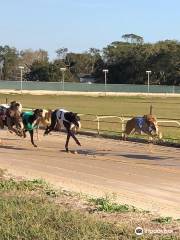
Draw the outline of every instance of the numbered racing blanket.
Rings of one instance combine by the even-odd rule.
[[[30,118],[32,117],[34,113],[32,112],[24,112],[22,115],[23,122],[25,130],[28,130],[29,131],[34,129],[37,128],[37,125],[34,124],[34,121],[33,123],[29,122]]]
[[[59,127],[62,128],[64,128],[64,124],[63,123],[64,121],[68,122],[70,122],[66,120],[64,114],[69,111],[65,110],[66,109],[59,109],[58,111],[57,109],[56,115]]]
[[[136,119],[136,123],[137,127],[141,130],[143,130],[143,126],[145,122],[145,119],[142,117],[137,117]]]

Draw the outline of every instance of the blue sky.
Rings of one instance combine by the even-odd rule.
[[[91,47],[102,48],[113,41],[121,40],[121,36],[126,33],[134,33],[144,37],[146,42],[154,42],[159,40],[172,39],[180,40],[180,0],[0,0],[0,45],[8,45],[13,46],[20,50],[30,48],[37,49],[41,48],[47,50],[51,59],[55,57],[55,50],[61,47],[67,47],[70,51],[81,52],[86,50]]]

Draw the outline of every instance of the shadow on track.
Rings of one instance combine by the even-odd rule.
[[[0,149],[4,149],[15,150],[28,150],[25,148],[18,147],[7,145],[0,145]]]
[[[89,150],[86,149],[82,150],[77,150],[77,153],[81,155],[92,156],[98,156],[115,157],[124,157],[129,159],[142,160],[166,160],[167,158],[163,156],[153,156],[149,154],[138,154],[134,153],[130,154],[123,153],[119,153],[111,151],[111,153],[108,149],[108,151],[96,150]]]
[[[142,160],[140,159],[145,160],[165,160],[166,158],[167,157],[157,156],[152,156],[145,154],[121,154],[117,156],[120,156],[133,159],[137,159]]]

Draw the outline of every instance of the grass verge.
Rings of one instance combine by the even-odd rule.
[[[110,223],[98,220],[93,217],[76,210],[69,209],[62,205],[55,204],[52,200],[60,194],[57,193],[49,188],[47,184],[40,180],[26,181],[28,180],[16,181],[14,179],[4,180],[1,179],[0,184],[0,195],[1,193],[0,201],[0,232],[1,240],[10,239],[21,239],[32,240],[36,239],[40,240],[67,239],[67,240],[74,239],[118,239],[124,232],[119,228]]]
[[[3,171],[0,171],[0,237],[1,240],[61,240],[98,240],[109,239],[116,240],[120,239],[124,240],[133,239],[137,239],[137,235],[133,232],[137,226],[142,226],[143,228],[154,229],[158,228],[163,229],[173,229],[173,233],[168,235],[159,235],[145,234],[139,239],[179,239],[179,234],[177,230],[180,225],[179,221],[174,221],[173,219],[166,221],[167,218],[156,218],[148,213],[140,211],[133,207],[126,205],[119,205],[111,202],[110,197],[94,199],[89,199],[70,192],[59,190],[55,190],[45,182],[41,180],[26,180],[22,179],[18,180],[13,178],[3,177]]]

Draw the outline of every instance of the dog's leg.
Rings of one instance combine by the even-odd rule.
[[[67,152],[69,151],[68,146],[70,137],[72,137],[76,143],[77,145],[81,146],[80,142],[79,141],[76,137],[72,131],[68,130],[67,131],[67,137],[66,141],[65,148]]]
[[[26,138],[26,134],[27,130],[24,129],[23,132],[23,137]]]
[[[123,134],[123,139],[122,137],[123,141],[125,141],[127,140],[127,135],[125,131]]]
[[[44,132],[44,135],[48,135],[49,131],[49,127],[51,126],[47,126]]]
[[[57,121],[54,121],[50,124],[52,125],[47,126],[45,131],[44,134],[44,135],[48,135],[52,130],[54,130],[57,124]]]
[[[47,127],[44,133],[44,135],[50,134],[49,133],[53,130],[54,130],[57,124],[58,119],[57,121],[57,119],[56,112],[53,112],[52,116],[51,114],[51,124],[48,126]]]
[[[128,136],[128,135],[136,133],[135,132],[135,128],[131,129],[133,128],[129,129],[127,129],[129,130],[124,132],[123,140],[126,141]]]
[[[65,146],[66,152],[69,152],[68,146],[70,137],[71,136],[69,130],[67,133],[67,137]]]
[[[0,117],[0,128],[3,129],[4,128],[4,124],[2,119]]]
[[[29,130],[31,141],[31,142],[34,147],[38,147],[37,146],[34,142],[34,138],[33,137],[34,133],[33,130]]]
[[[45,135],[47,135],[53,130],[53,126],[51,125],[49,126],[47,126],[45,131],[44,134]]]
[[[127,136],[133,133],[134,131],[135,133],[135,125],[136,121],[135,123],[135,118],[131,118],[133,119],[127,121],[124,133],[123,140],[127,140]]]
[[[72,138],[73,138],[77,145],[81,146],[81,145],[79,141],[76,137],[72,131],[69,131]]]
[[[37,126],[36,131],[37,137],[37,141],[39,141],[40,140],[39,135],[39,126]]]

